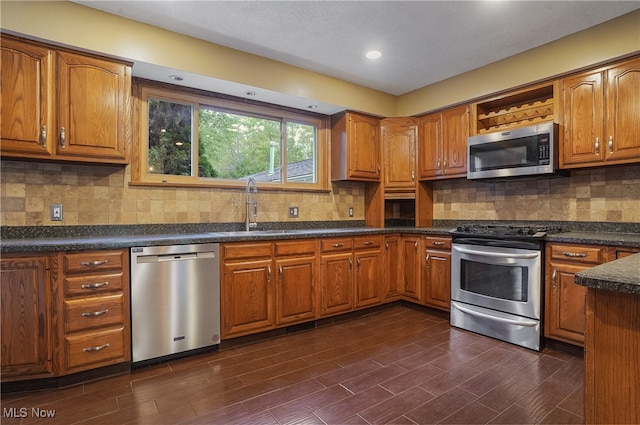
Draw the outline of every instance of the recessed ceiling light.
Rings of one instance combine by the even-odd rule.
[[[314,109],[318,108],[318,105],[309,105],[308,108],[310,109]]]
[[[373,50],[366,52],[365,56],[369,59],[378,59],[382,56],[382,52],[377,50]]]
[[[174,74],[171,75],[170,74],[168,78],[175,81],[183,81],[184,79],[184,78],[178,75]]]
[[[252,91],[246,91],[243,93],[247,96],[255,96],[256,94],[256,92]]]

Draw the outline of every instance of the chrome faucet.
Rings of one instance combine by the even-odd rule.
[[[245,226],[245,230],[248,231],[252,228],[257,228],[257,181],[252,177],[247,180],[246,189],[246,209]],[[250,206],[254,207],[253,208],[253,222],[250,222]],[[250,195],[252,191],[253,195],[253,201],[250,200]]]

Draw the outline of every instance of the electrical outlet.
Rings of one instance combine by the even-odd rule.
[[[51,204],[50,207],[50,220],[53,221],[62,221],[63,219],[63,204]]]
[[[298,218],[299,214],[299,211],[297,206],[292,206],[294,207],[289,207],[288,217],[291,218]]]
[[[349,207],[348,210],[348,215],[349,217],[353,217],[354,216],[354,212],[353,207]]]

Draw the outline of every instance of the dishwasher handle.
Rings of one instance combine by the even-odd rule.
[[[146,263],[155,263],[171,261],[176,261],[195,260],[205,258],[216,258],[216,252],[212,251],[207,251],[205,252],[193,252],[177,254],[149,255],[143,256],[138,256],[135,261],[139,264]]]

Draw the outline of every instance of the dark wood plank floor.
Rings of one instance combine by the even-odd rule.
[[[547,423],[560,424],[583,423],[583,359],[562,351],[547,349],[539,353],[450,327],[442,316],[404,306],[395,306],[374,314],[303,332],[138,369],[129,374],[63,389],[27,394],[9,394],[2,397],[3,412],[12,407],[29,409],[27,417],[19,419],[3,417],[2,424],[178,424],[440,424],[500,423],[519,424]],[[32,415],[32,407],[55,412],[55,417],[44,420]]]

